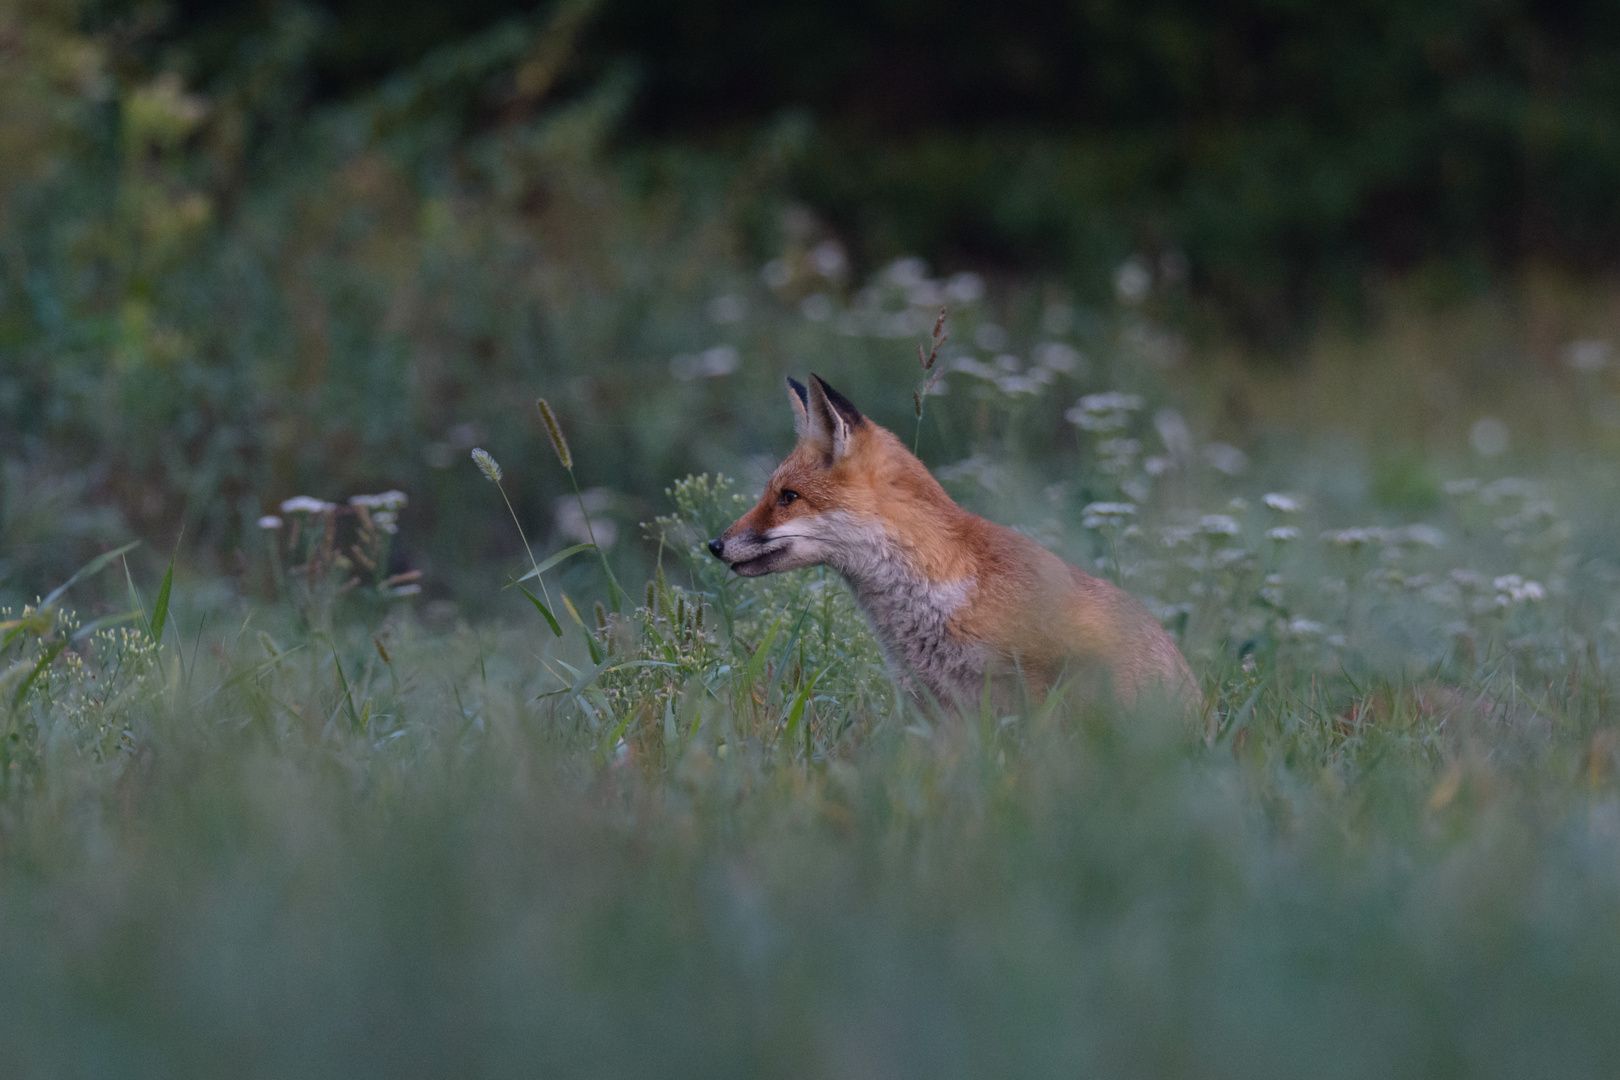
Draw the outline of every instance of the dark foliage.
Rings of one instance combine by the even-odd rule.
[[[1134,248],[1186,251],[1201,290],[1259,329],[1284,327],[1310,298],[1353,293],[1369,270],[1398,270],[1437,259],[1492,268],[1539,256],[1590,268],[1612,266],[1620,237],[1620,214],[1609,194],[1620,182],[1620,12],[1612,4],[1361,0],[1336,5],[1257,0],[1098,0],[1089,3],[791,2],[609,0],[596,10],[575,74],[587,78],[629,58],[641,81],[627,134],[633,141],[691,140],[728,145],[787,112],[808,122],[811,139],[790,181],[798,193],[840,222],[873,259],[912,249],[937,257],[1063,269],[1084,279]],[[328,0],[314,83],[328,97],[352,94],[455,39],[533,10],[500,0],[455,4]],[[188,0],[173,7],[166,34],[204,69],[226,68],[243,32],[274,17],[278,4],[243,8]]]

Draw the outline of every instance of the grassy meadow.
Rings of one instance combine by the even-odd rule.
[[[1369,308],[1303,334],[1283,359],[1209,329],[1174,253],[1120,253],[1105,287],[904,257],[863,262],[774,180],[797,144],[786,121],[738,158],[610,146],[624,88],[613,80],[467,135],[438,104],[510,67],[545,61],[545,35],[493,34],[442,52],[368,96],[293,121],[277,102],[313,29],[292,19],[242,54],[252,78],[208,96],[171,75],[136,78],[46,5],[21,23],[0,89],[0,742],[0,1076],[1604,1077],[1620,1062],[1620,745],[1613,704],[1620,653],[1620,313],[1611,286],[1538,269],[1486,286],[1436,268],[1375,290]],[[731,579],[702,544],[744,509],[792,437],[782,376],[811,370],[916,446],[954,497],[1141,596],[1183,645],[1208,705],[1198,727],[1032,701],[1010,714],[941,715],[899,694],[846,588],[826,571]],[[946,310],[934,369],[918,364]]]
[[[1451,456],[1408,447],[1382,458],[1351,430],[1274,431],[1245,450],[1196,438],[1164,390],[1176,373],[1045,341],[1000,361],[958,353],[927,409],[984,423],[977,450],[938,470],[963,501],[1021,525],[1150,601],[1184,644],[1211,705],[1199,732],[1106,713],[934,716],[898,695],[843,585],[822,571],[731,581],[700,545],[744,505],[749,485],[706,476],[675,481],[664,513],[641,524],[657,566],[632,578],[581,549],[550,567],[552,547],[489,572],[505,588],[476,616],[389,571],[388,549],[409,525],[396,494],[334,504],[310,497],[274,514],[238,578],[143,573],[138,551],[110,560],[55,597],[6,609],[0,839],[0,1064],[7,1075],[875,1075],[1605,1075],[1620,1051],[1620,801],[1610,695],[1620,631],[1617,470],[1579,445],[1482,457],[1463,426]],[[453,481],[503,514],[502,490],[561,464],[548,455],[501,463],[498,445],[486,474],[468,455]],[[1065,413],[1074,450],[1049,461],[1018,446],[1034,414]],[[1604,375],[1570,372],[1562,404],[1598,444],[1606,429],[1577,414]],[[1307,372],[1303,387],[1252,386],[1254,396],[1327,394]],[[1500,422],[1529,427],[1558,403],[1547,398]]]

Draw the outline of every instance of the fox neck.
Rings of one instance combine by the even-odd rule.
[[[987,656],[981,646],[952,632],[951,622],[977,591],[977,582],[972,576],[950,581],[935,581],[922,574],[904,549],[890,537],[880,524],[843,515],[826,515],[838,540],[828,545],[826,563],[845,577],[898,676],[919,679],[936,699],[947,704],[973,698],[980,690]]]

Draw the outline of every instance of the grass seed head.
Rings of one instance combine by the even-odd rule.
[[[488,452],[481,448],[476,448],[472,450],[471,456],[478,467],[491,482],[499,483],[502,478],[502,470],[496,461]]]
[[[565,470],[571,470],[573,465],[570,448],[552,409],[544,398],[538,398],[537,405],[543,423],[559,460]]]

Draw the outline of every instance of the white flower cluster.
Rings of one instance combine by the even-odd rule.
[[[308,496],[300,495],[284,500],[280,505],[280,510],[285,514],[297,514],[301,513],[314,514],[328,513],[337,509],[335,504]]]
[[[1498,591],[1494,603],[1499,607],[1507,607],[1517,604],[1539,602],[1546,598],[1546,590],[1540,583],[1525,579],[1517,574],[1509,574],[1494,578],[1493,587]]]
[[[407,505],[408,497],[400,490],[390,490],[376,494],[363,494],[351,496],[348,500],[350,506],[365,508],[372,511],[397,511]]]
[[[1141,409],[1145,403],[1140,395],[1111,391],[1084,396],[1065,413],[1065,418],[1084,430],[1098,432],[1123,429],[1129,421],[1130,414]]]
[[[1082,526],[1093,529],[1117,527],[1126,519],[1135,516],[1138,508],[1131,503],[1111,502],[1094,502],[1086,506],[1082,511],[1083,515]]]
[[[1355,548],[1370,544],[1379,544],[1388,547],[1398,547],[1402,545],[1418,545],[1437,549],[1444,546],[1446,538],[1442,531],[1430,525],[1419,523],[1397,528],[1388,528],[1376,526],[1358,527],[1322,532],[1322,539],[1337,546]]]

